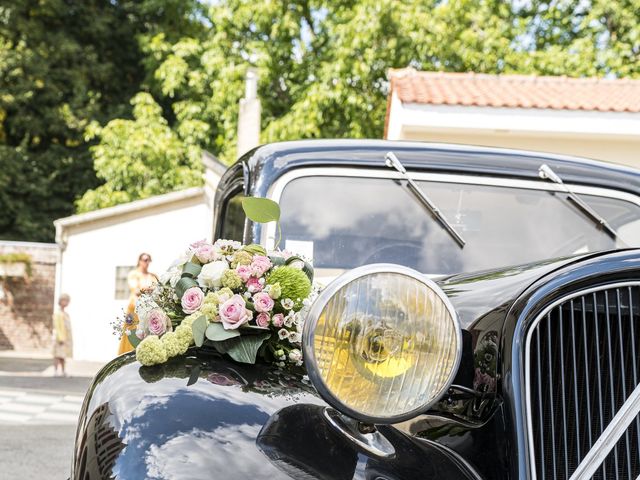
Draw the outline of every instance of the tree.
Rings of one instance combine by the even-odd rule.
[[[131,0],[14,0],[0,5],[0,238],[42,241],[53,241],[53,220],[73,213],[76,198],[99,183],[92,167],[93,162],[84,133],[92,121],[103,124],[114,118],[125,118],[131,114],[130,98],[140,90],[146,75],[143,65],[144,55],[138,43],[138,36],[160,30],[174,42],[195,24],[192,18],[195,2],[178,0],[147,0],[143,2]]]
[[[192,5],[192,10],[183,10],[187,30],[149,32],[141,37],[146,77],[143,88],[162,109],[156,112],[165,119],[164,128],[174,131],[175,161],[182,165],[195,165],[188,157],[200,147],[211,151],[227,162],[234,162],[239,98],[243,95],[243,80],[247,67],[256,66],[260,75],[259,92],[263,107],[262,138],[264,142],[303,138],[350,137],[382,137],[388,89],[387,69],[411,66],[424,70],[469,71],[488,73],[532,73],[557,75],[640,76],[639,28],[636,21],[640,0],[609,2],[602,0],[507,2],[496,0],[404,0],[308,0],[272,1],[225,0]],[[85,209],[149,195],[157,190],[123,186],[118,169],[104,168],[109,163],[123,165],[123,154],[117,145],[126,143],[131,128],[140,133],[144,127],[138,120],[124,129],[109,123],[94,154],[106,186],[89,193],[79,204]],[[149,142],[131,148],[139,158],[158,158]],[[163,173],[154,167],[156,181]]]

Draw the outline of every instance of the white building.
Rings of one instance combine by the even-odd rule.
[[[111,322],[122,316],[128,302],[129,294],[126,279],[127,273],[135,267],[139,253],[146,252],[152,256],[151,271],[160,275],[191,242],[206,238],[211,241],[213,230],[213,205],[215,189],[225,167],[209,155],[205,155],[204,161],[206,169],[204,186],[174,192],[99,210],[55,220],[56,238],[60,251],[56,275],[56,297],[63,292],[70,294],[72,300],[68,308],[72,323],[74,339],[74,360],[107,361],[117,354],[118,339],[112,332]]]
[[[517,75],[491,75],[464,73],[419,72],[412,68],[389,71],[390,89],[385,127],[385,138],[392,140],[416,140],[514,148],[583,156],[640,168],[640,80],[521,76]]]

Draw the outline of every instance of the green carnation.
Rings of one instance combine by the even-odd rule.
[[[175,332],[168,332],[162,336],[161,341],[169,358],[185,353],[188,347],[188,345],[185,346],[185,342],[181,342],[177,336]]]
[[[143,339],[137,347],[136,350],[136,358],[142,365],[149,366],[163,363],[167,361],[167,353],[162,342],[158,336],[154,335],[150,335]]]
[[[190,325],[180,324],[175,330],[175,335],[178,340],[186,351],[186,350],[193,341],[193,335],[192,330]]]
[[[303,271],[293,267],[287,266],[282,266],[272,270],[266,280],[268,285],[280,284],[281,296],[285,298],[290,298],[295,302],[294,307],[295,310],[302,308],[302,302],[311,292],[311,283],[308,277]]]
[[[235,268],[239,265],[250,265],[252,261],[252,254],[246,251],[240,250],[235,253],[232,259],[231,264],[231,268]]]
[[[236,289],[240,288],[243,284],[242,280],[237,273],[233,270],[226,270],[223,274],[221,280],[222,286],[231,289]]]

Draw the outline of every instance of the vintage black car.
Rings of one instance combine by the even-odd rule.
[[[281,204],[282,246],[314,258],[317,281],[326,285],[305,323],[304,345],[306,374],[264,365],[243,365],[202,348],[157,367],[142,367],[131,353],[116,358],[99,372],[88,391],[80,417],[71,472],[72,479],[378,479],[632,479],[640,475],[640,334],[640,249],[640,189],[639,172],[592,161],[529,152],[432,144],[353,140],[349,141],[302,141],[261,146],[243,157],[225,173],[217,192],[215,237],[273,246],[276,232],[272,224],[254,224],[245,218],[239,200],[246,195],[272,198]]]

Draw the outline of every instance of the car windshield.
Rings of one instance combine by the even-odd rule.
[[[615,240],[600,230],[567,200],[564,193],[516,187],[428,181],[417,182],[467,242],[463,250],[398,180],[339,176],[310,176],[294,179],[285,186],[280,199],[282,236],[281,247],[313,258],[315,268],[329,276],[340,271],[371,263],[395,263],[408,266],[428,274],[438,275],[486,269],[618,247]],[[585,201],[611,224],[628,246],[640,246],[640,206],[625,200],[593,195],[579,195]]]

